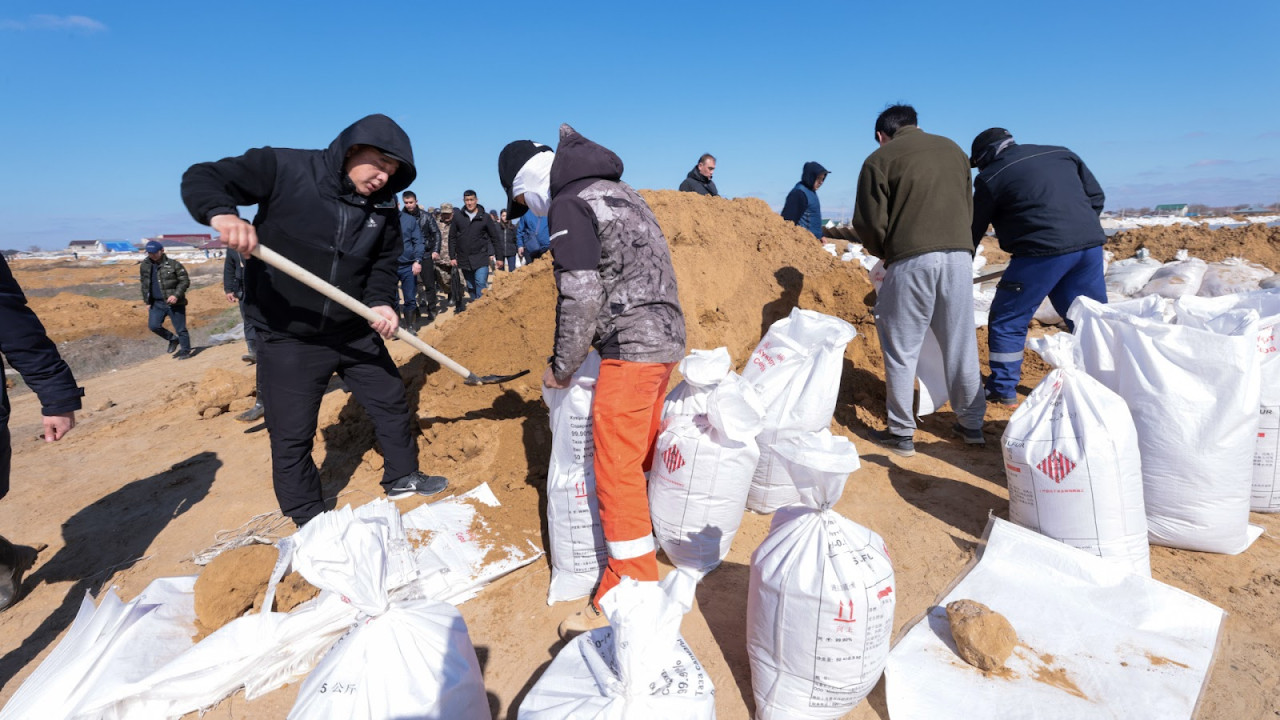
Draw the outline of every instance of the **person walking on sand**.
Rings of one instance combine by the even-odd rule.
[[[888,428],[873,435],[876,442],[901,457],[914,455],[913,433],[916,427],[913,401],[917,364],[928,331],[933,330],[941,349],[950,402],[958,420],[951,429],[969,445],[985,445],[982,427],[986,408],[980,378],[972,295],[972,258],[974,250],[970,235],[972,204],[968,158],[952,140],[919,130],[916,111],[909,105],[893,105],[882,112],[875,122],[875,138],[880,147],[865,159],[858,179],[853,227],[868,253],[883,260],[887,272],[875,299],[874,320],[885,358]]]
[[[437,494],[447,487],[447,479],[419,472],[416,417],[411,416],[402,379],[383,342],[398,330],[396,270],[402,247],[395,193],[408,187],[416,176],[410,140],[401,127],[385,115],[369,115],[345,128],[324,151],[259,147],[237,157],[192,165],[182,177],[182,198],[193,218],[218,230],[229,247],[245,256],[245,313],[258,335],[258,380],[271,446],[273,485],[282,513],[301,526],[325,510],[320,475],[311,455],[320,405],[332,375],[337,373],[371,418],[384,459],[382,487],[390,498]],[[381,319],[371,323],[251,255],[262,243],[368,305]],[[239,217],[236,207],[256,204],[259,210],[252,225]]]
[[[186,324],[186,293],[190,285],[188,273],[180,262],[167,256],[161,243],[152,239],[145,244],[146,256],[140,266],[140,277],[142,300],[149,309],[148,329],[168,342],[167,353],[172,354],[175,359],[184,360],[191,357],[191,346]],[[173,327],[172,333],[162,325],[167,316]]]
[[[18,372],[40,400],[44,442],[59,442],[75,425],[75,412],[80,409],[84,389],[78,386],[70,369],[47,334],[43,325],[28,305],[24,294],[4,258],[0,254],[0,355]],[[23,574],[32,567],[39,551],[35,548],[15,545],[0,535],[0,611],[10,607],[19,599]],[[0,383],[0,500],[9,492],[12,451],[8,426],[10,404],[6,387]]]
[[[559,143],[554,155],[547,146],[524,140],[508,144],[499,155],[499,178],[508,196],[509,217],[517,218],[526,211],[549,215],[554,272],[559,294],[553,352],[542,379],[547,387],[566,388],[594,345],[602,358],[592,406],[595,473],[600,519],[609,560],[593,599],[559,626],[562,638],[607,624],[598,603],[625,575],[640,581],[658,581],[655,541],[652,532],[645,475],[652,453],[669,376],[685,351],[686,329],[667,241],[651,209],[633,188],[621,180],[624,164],[614,152],[584,137],[567,124],[561,126]]]

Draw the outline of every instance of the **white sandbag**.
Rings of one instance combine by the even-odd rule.
[[[683,379],[667,395],[664,401],[661,422],[665,425],[675,420],[679,416],[693,416],[706,412],[708,397],[712,391],[732,370],[732,361],[727,348],[722,346],[711,350],[692,350],[689,355],[682,359],[677,368]]]
[[[1011,521],[1143,575],[1150,576],[1149,548],[1143,491],[1142,467],[1136,427],[1124,399],[1084,372],[1076,337],[1063,332],[1029,340],[1027,345],[1053,367],[1010,418],[1002,439]]]
[[[1041,303],[1034,314],[1033,319],[1045,325],[1062,325],[1064,321],[1052,304],[1047,296]]]
[[[599,356],[593,349],[565,389],[542,387],[543,397],[548,407],[553,440],[547,483],[547,516],[551,562],[551,577],[547,604],[588,596],[598,584],[607,560],[607,549],[600,523],[594,473],[594,449],[592,427],[592,402],[600,365]]]
[[[1159,261],[1149,257],[1136,257],[1113,262],[1107,268],[1105,274],[1105,281],[1108,292],[1130,297],[1138,293],[1148,282],[1155,273],[1163,266]]]
[[[1175,298],[1197,294],[1208,266],[1204,261],[1198,258],[1188,258],[1188,259],[1170,262],[1158,269],[1147,283],[1136,295],[1142,297],[1153,295],[1169,298]]]
[[[1159,319],[1168,309],[1167,302],[1156,296],[1106,306],[1081,296],[1069,310],[1088,373],[1126,400],[1137,428],[1143,471],[1150,543],[1193,550],[1234,554],[1244,551],[1255,537],[1248,524],[1260,381],[1260,364],[1256,346],[1258,314],[1255,310],[1232,310],[1198,326],[1165,323]]]
[[[893,570],[880,535],[845,518],[831,509],[842,493],[848,474],[860,465],[855,448],[846,437],[817,433],[781,441],[776,448],[795,480],[803,505],[784,507],[775,514],[767,537],[753,554],[747,603],[747,642],[757,720],[843,717],[872,690],[882,671],[890,649],[895,601]]]
[[[1214,316],[1231,309],[1248,308],[1256,310],[1260,316],[1256,349],[1260,356],[1261,385],[1259,405],[1259,418],[1254,453],[1251,510],[1255,512],[1271,513],[1280,512],[1280,432],[1280,345],[1277,341],[1277,334],[1280,329],[1280,289],[1257,291],[1238,295],[1222,296],[1214,299],[1184,298],[1178,302],[1189,315]]]
[[[810,310],[794,308],[789,316],[774,323],[754,350],[742,374],[743,378],[755,387],[766,409],[764,429],[757,439],[761,454],[753,479],[748,499],[748,508],[758,513],[768,513],[797,500],[794,484],[770,448],[778,439],[793,434],[828,429],[833,416],[839,389],[845,346],[857,335],[854,327],[844,320]]]
[[[670,561],[676,566],[708,573],[723,560],[742,521],[752,476],[760,454],[755,438],[762,428],[764,408],[752,386],[730,371],[715,382],[699,400],[705,412],[695,415],[677,415],[660,433],[656,441],[652,467],[648,476],[648,495],[654,535]]]
[[[322,659],[302,684],[288,718],[362,720],[392,720],[406,717],[444,719],[485,720],[490,716],[481,671],[462,617],[454,607],[432,599],[392,600],[389,591],[387,560],[390,546],[405,537],[396,511],[393,516],[385,514],[378,518],[386,522],[359,521],[349,507],[322,514],[303,527],[293,558],[294,568],[313,585],[339,596],[359,612],[357,623]]]
[[[1251,263],[1242,258],[1228,258],[1222,261],[1208,264],[1197,295],[1204,297],[1212,297],[1249,292],[1257,290],[1261,281],[1274,275],[1273,271],[1257,263]]]
[[[714,683],[679,634],[680,619],[690,610],[698,575],[678,568],[660,582],[642,582],[626,577],[601,599],[601,609],[611,625],[579,635],[563,648],[528,693],[519,708],[520,720],[709,720],[715,717]]]

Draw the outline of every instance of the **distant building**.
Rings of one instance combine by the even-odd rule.
[[[76,240],[69,243],[68,249],[76,253],[100,253],[123,252],[131,252],[135,249],[129,242],[122,240]]]
[[[1185,204],[1161,204],[1156,206],[1153,214],[1157,216],[1176,217],[1186,217],[1189,209],[1189,205]]]
[[[73,240],[68,244],[68,249],[74,252],[81,253],[87,253],[102,252],[96,246],[99,241],[93,240]]]
[[[154,240],[161,243],[167,252],[183,251],[194,252],[201,250],[203,246],[212,241],[212,234],[189,234],[159,235],[152,238],[147,238],[140,242],[137,247],[141,248],[149,241]]]
[[[1235,211],[1231,214],[1246,215],[1271,215],[1278,214],[1276,209],[1272,208],[1256,206],[1250,206]]]

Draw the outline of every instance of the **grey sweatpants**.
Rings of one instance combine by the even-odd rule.
[[[917,364],[927,330],[932,329],[941,347],[950,403],[961,425],[967,428],[981,428],[986,406],[981,380],[973,307],[971,254],[962,250],[927,253],[897,261],[888,268],[874,306],[876,325],[884,356],[887,391],[888,431],[896,435],[911,436],[916,428],[913,400]]]

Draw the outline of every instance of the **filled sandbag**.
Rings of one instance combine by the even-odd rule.
[[[1028,340],[1028,346],[1053,367],[1010,418],[1002,439],[1011,521],[1149,577],[1150,566],[1140,453],[1136,427],[1124,399],[1085,373],[1076,337],[1065,332]]]
[[[667,395],[664,401],[662,412],[662,422],[664,426],[679,417],[690,417],[706,412],[708,396],[732,370],[732,361],[727,347],[719,347],[712,350],[693,350],[678,363],[677,370],[683,378]]]
[[[764,409],[753,387],[728,369],[728,351],[724,353],[725,369],[714,382],[704,378],[697,401],[703,412],[692,415],[679,414],[665,418],[655,446],[652,468],[648,475],[648,495],[654,535],[668,558],[675,566],[705,572],[712,570],[725,558],[741,523],[759,451],[755,438],[762,428]]]
[[[563,720],[570,718],[609,720],[710,720],[715,717],[714,687],[710,677],[679,633],[680,622],[692,605],[698,574],[676,569],[660,582],[642,582],[626,577],[600,600],[601,609],[611,625],[578,635],[564,646],[521,702],[518,715],[521,720]]]
[[[748,500],[748,508],[758,513],[769,513],[798,499],[792,480],[771,448],[775,442],[790,435],[829,429],[838,394],[845,347],[857,335],[854,327],[844,320],[810,310],[794,308],[788,317],[774,322],[752,353],[742,374],[743,378],[754,386],[766,409],[764,428],[757,439],[761,453],[753,478]]]
[[[1126,297],[1134,296],[1148,283],[1157,270],[1164,266],[1161,262],[1147,256],[1116,261],[1108,265],[1105,274],[1105,283],[1109,293],[1113,293]]]
[[[551,578],[548,591],[548,604],[588,596],[598,584],[607,560],[607,549],[600,523],[595,483],[592,403],[600,365],[600,356],[593,350],[573,376],[567,389],[542,387],[543,397],[548,408],[552,437],[552,448],[547,481],[547,517],[551,563]]]
[[[1151,297],[1104,305],[1085,297],[1077,298],[1069,311],[1088,374],[1122,397],[1129,407],[1138,433],[1150,543],[1193,550],[1237,555],[1254,540],[1248,522],[1260,389],[1260,362],[1256,348],[1258,313],[1254,310],[1230,310],[1198,324],[1161,298]]]
[[[1249,262],[1242,258],[1228,258],[1221,261],[1208,264],[1197,295],[1204,297],[1213,297],[1250,292],[1259,289],[1260,282],[1274,275],[1273,271],[1259,264]]]
[[[1277,333],[1280,328],[1280,288],[1212,298],[1183,298],[1179,302],[1189,314],[1212,317],[1231,309],[1248,308],[1258,311],[1260,317],[1256,347],[1259,355],[1261,376],[1258,423],[1254,453],[1252,490],[1250,507],[1253,512],[1273,513],[1280,512],[1280,427],[1280,345],[1277,341]]]
[[[1198,258],[1188,258],[1167,263],[1156,271],[1151,278],[1136,295],[1140,297],[1155,295],[1172,299],[1189,295],[1195,296],[1200,288],[1201,283],[1208,268],[1207,263]]]
[[[825,431],[786,439],[774,445],[781,461],[788,465],[803,504],[780,508],[774,515],[768,536],[752,555],[747,608],[747,643],[757,720],[843,717],[869,693],[881,675],[889,654],[895,602],[894,572],[880,535],[849,520],[831,509],[842,493],[848,474],[860,466],[856,450],[848,439]]]

